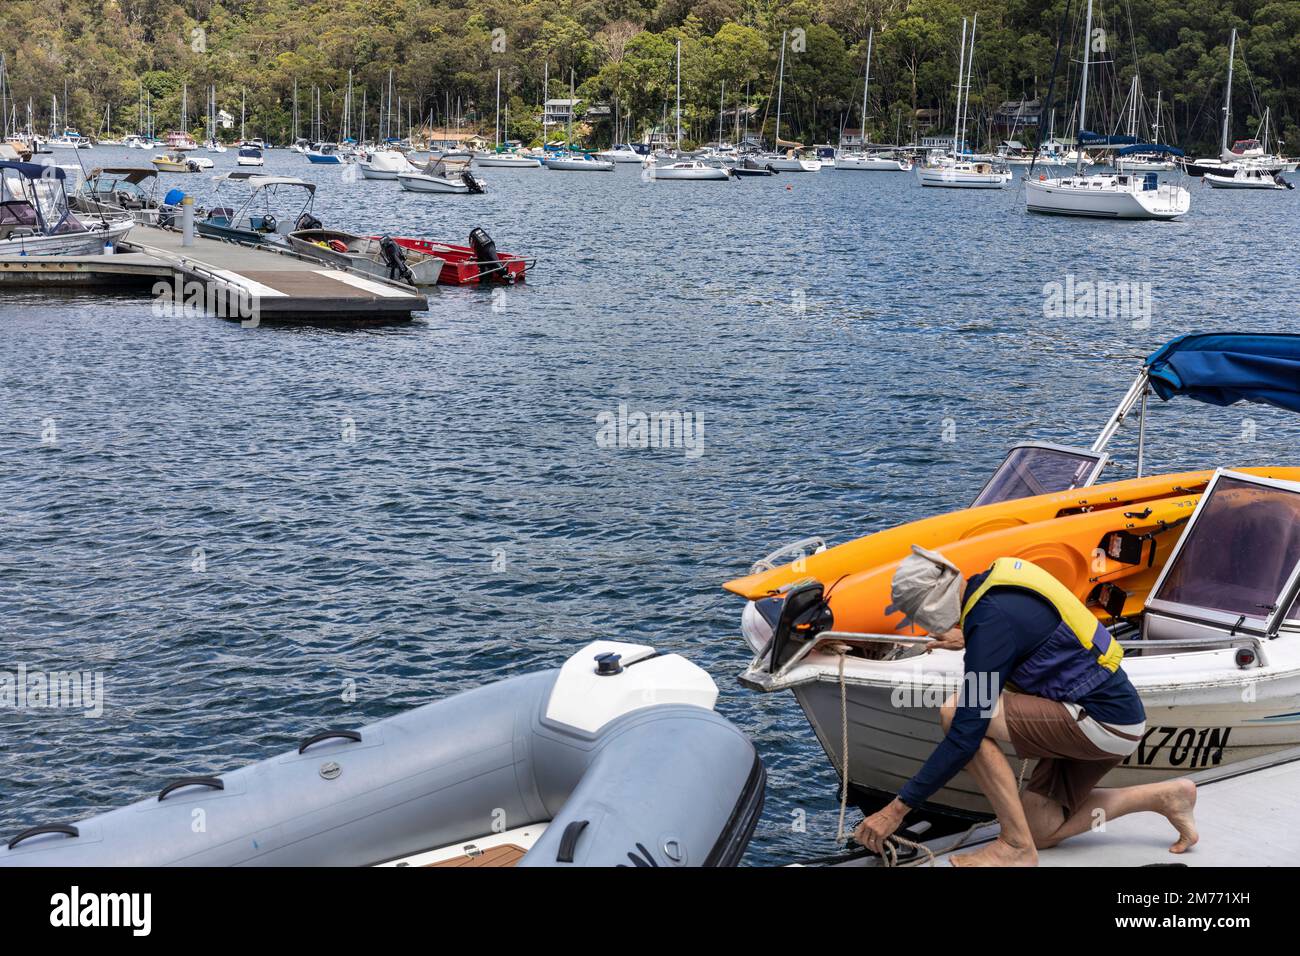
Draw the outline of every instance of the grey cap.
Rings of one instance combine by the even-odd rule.
[[[950,630],[960,622],[963,573],[954,563],[939,553],[914,544],[910,555],[901,562],[892,579],[892,592],[893,610],[902,612],[928,634],[937,635]]]

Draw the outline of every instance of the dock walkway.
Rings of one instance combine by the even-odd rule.
[[[248,246],[195,235],[192,246],[185,247],[180,231],[137,224],[119,244],[116,255],[34,256],[0,260],[0,287],[17,285],[36,286],[60,285],[109,286],[136,283],[151,287],[161,279],[170,279],[187,299],[218,304],[215,310],[220,317],[246,319],[250,308],[261,321],[384,320],[405,317],[428,308],[427,297],[408,286],[344,271],[286,250]],[[221,304],[240,303],[237,314]]]

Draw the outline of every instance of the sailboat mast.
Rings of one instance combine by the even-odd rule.
[[[975,14],[972,19],[971,26],[969,52],[966,58],[966,79],[963,93],[961,123],[961,135],[963,147],[965,146],[964,137],[968,118],[969,102],[969,94],[972,84],[976,29],[979,14]]]
[[[1155,143],[1160,144],[1159,130],[1161,125],[1162,103],[1162,91],[1158,89],[1157,104],[1152,132],[1153,134],[1152,138]]]
[[[870,27],[869,32],[866,65],[864,71],[864,84],[861,109],[861,146],[865,152],[867,142],[866,122],[867,118],[868,94],[874,32],[874,27]]]
[[[1086,112],[1088,80],[1089,55],[1093,6],[1092,0],[1088,0],[1085,29],[1083,36],[1083,49],[1082,76],[1079,111],[1076,140],[1076,173],[1081,175],[1083,166],[1083,149],[1082,136],[1086,129]]]
[[[780,127],[783,93],[783,82],[785,53],[787,32],[783,29],[779,68],[778,99],[776,116],[774,149],[778,154],[780,151]]]
[[[681,42],[679,38],[677,42],[676,57],[676,100],[675,111],[676,133],[676,150],[680,154],[681,146],[681,109],[680,104],[681,82]]]
[[[961,39],[959,51],[959,67],[957,85],[957,97],[954,124],[953,155],[955,159],[960,154],[962,84],[965,70],[966,41],[968,20],[963,18]]]
[[[719,148],[723,142],[723,131],[725,107],[725,79],[721,84],[719,112],[718,141]]]
[[[1235,44],[1237,36],[1237,29],[1233,28],[1231,36],[1226,90],[1223,111],[1223,119],[1221,135],[1221,158],[1227,158],[1233,76],[1235,56]]]
[[[497,152],[500,148],[501,138],[500,114],[501,108],[501,91],[500,87],[501,81],[501,72],[498,68],[496,80],[496,113],[494,135],[494,147]]]
[[[570,95],[567,113],[566,145],[569,150],[572,150],[572,119],[575,108],[574,97],[574,72],[571,67],[571,74]]]

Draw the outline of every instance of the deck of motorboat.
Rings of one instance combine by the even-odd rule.
[[[1141,867],[1157,865],[1182,865],[1191,867],[1260,866],[1294,866],[1300,859],[1300,830],[1294,826],[1294,795],[1300,787],[1300,748],[1293,748],[1188,775],[1199,786],[1195,817],[1200,841],[1189,851],[1175,856],[1167,850],[1177,837],[1171,825],[1157,813],[1143,812],[1122,817],[1038,853],[1040,867]],[[962,837],[944,836],[923,843],[935,856],[935,865],[948,865],[952,857],[991,842],[998,835],[997,823],[990,823]],[[839,866],[880,866],[877,856],[848,859]],[[907,867],[928,865],[928,855],[908,852]]]
[[[261,321],[393,320],[428,308],[426,296],[406,286],[341,270],[287,250],[245,245],[195,235],[190,246],[184,245],[181,231],[139,224],[120,242],[114,255],[34,256],[0,260],[0,283],[8,285],[48,285],[114,286],[135,282],[150,286],[160,278],[200,283],[206,291],[221,297],[241,296],[255,302]]]

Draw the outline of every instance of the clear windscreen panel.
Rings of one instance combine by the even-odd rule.
[[[1038,446],[1022,446],[1012,450],[978,496],[972,507],[1073,489],[1086,485],[1102,456],[1094,453]]]
[[[1251,483],[1225,476],[1220,478],[1188,531],[1155,599],[1257,619],[1270,618],[1293,571],[1300,562],[1300,491]],[[1294,619],[1300,611],[1299,599],[1286,616]]]

